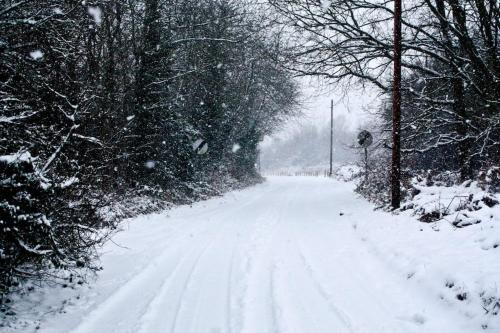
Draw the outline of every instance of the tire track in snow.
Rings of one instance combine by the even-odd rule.
[[[231,314],[232,310],[232,280],[234,265],[235,252],[235,248],[233,248],[231,252],[229,269],[228,270],[227,278],[228,284],[227,282],[226,299],[226,320],[227,332],[231,333],[232,331],[232,324],[231,320],[232,318]]]
[[[203,248],[201,252],[198,252],[199,249],[195,249],[190,252],[190,254],[185,255],[182,260],[180,260],[176,268],[164,281],[157,294],[148,304],[148,308],[143,315],[139,320],[141,324],[137,332],[143,333],[147,333],[151,332],[153,328],[149,326],[156,323],[153,319],[159,316],[160,306],[161,301],[166,298],[174,279],[179,275],[183,266],[189,259],[192,255],[196,255],[196,251],[199,254],[195,257],[195,261],[191,267],[190,272],[187,279],[185,282],[186,286],[192,273],[203,254],[208,248],[211,244],[207,244]]]
[[[293,331],[292,320],[297,318],[296,306],[302,307],[302,303],[290,301],[290,296],[300,289],[293,285],[293,275],[288,272],[288,276],[282,276],[287,269],[287,264],[291,256],[288,247],[289,238],[288,231],[290,219],[294,218],[293,212],[297,208],[296,193],[297,185],[292,189],[287,191],[279,205],[275,205],[273,209],[277,210],[272,236],[270,239],[272,254],[269,265],[270,269],[269,279],[270,287],[270,295],[273,333],[288,332]],[[285,216],[288,218],[285,222]]]
[[[291,206],[285,208],[288,212],[286,226],[280,234],[281,241],[279,247],[276,251],[276,297],[282,299],[281,303],[285,304],[282,321],[288,325],[282,331],[287,332],[354,332],[348,316],[339,309],[332,301],[314,276],[310,275],[301,257],[301,252],[298,246],[294,230],[294,222],[298,222],[299,226],[303,227],[306,221],[301,219],[302,215],[295,211],[296,207]],[[299,216],[299,220],[294,219]]]
[[[292,239],[293,247],[299,258],[302,264],[301,267],[305,267],[304,268],[312,283],[315,289],[322,298],[329,308],[331,313],[335,315],[345,326],[346,329],[350,332],[355,332],[352,323],[352,319],[333,302],[333,296],[329,293],[325,287],[320,281],[316,273],[313,268],[311,263],[306,257],[304,251],[302,247],[298,241],[297,230],[291,225],[290,232],[292,235]],[[309,207],[307,210],[307,216],[315,216],[313,210]],[[302,223],[298,224],[298,225],[302,226]]]
[[[271,304],[272,323],[273,331],[271,332],[279,333],[283,331],[283,326],[280,322],[280,318],[282,314],[283,309],[279,305],[277,301],[278,297],[279,297],[276,292],[276,288],[277,282],[276,274],[277,266],[272,263],[270,273],[270,288],[271,296],[270,294]]]
[[[137,314],[133,317],[143,316],[144,310],[155,299],[154,287],[161,283],[170,276],[171,272],[179,265],[182,260],[182,256],[172,265],[167,264],[171,257],[169,253],[175,245],[171,245],[164,249],[160,255],[147,264],[143,270],[138,274],[132,277],[111,294],[104,302],[100,304],[91,312],[84,319],[76,328],[70,332],[75,333],[96,332],[96,327],[100,327],[103,321],[109,321],[113,319],[113,313],[115,313],[116,307],[123,307],[123,304],[129,303],[133,303],[133,300],[139,298],[140,310],[135,307],[130,310]],[[105,332],[135,332],[131,329],[131,325],[136,326],[134,322],[126,328],[120,328],[121,321],[116,324],[120,327],[111,327]],[[136,295],[138,291],[142,291],[141,296]],[[189,238],[189,235],[185,235],[182,239]],[[127,321],[135,318],[128,316]],[[162,268],[158,275],[158,267]],[[148,290],[143,290],[145,286]],[[106,319],[107,314],[110,316]],[[180,251],[180,247],[176,251]]]
[[[310,271],[311,279],[315,281],[317,289],[331,300],[336,297],[341,299],[343,304],[339,307],[336,303],[330,302],[351,324],[352,331],[364,332],[369,328],[376,332],[421,332],[420,328],[412,323],[408,325],[401,325],[394,322],[398,320],[394,312],[399,306],[389,303],[384,292],[380,288],[376,278],[372,279],[374,272],[359,263],[367,263],[374,264],[378,261],[365,258],[374,256],[365,249],[366,244],[357,238],[350,225],[344,225],[343,219],[337,220],[330,220],[319,217],[314,219],[315,224],[313,228],[325,231],[321,232],[308,233],[301,224],[296,224],[294,231],[296,244],[304,261],[304,267]],[[336,272],[341,273],[333,288],[322,282],[325,278],[321,272],[331,273]],[[350,297],[360,300],[364,299],[378,306],[367,308],[364,304],[356,305],[356,313],[349,301]],[[315,211],[308,207],[306,215],[314,217]],[[365,318],[359,315],[360,310],[371,318]],[[335,282],[335,274],[325,280]],[[335,234],[341,234],[343,238],[337,238]],[[372,265],[377,269],[383,268],[378,265]],[[332,253],[326,258],[323,253]],[[336,266],[334,270],[328,266]],[[297,238],[298,232],[302,236]],[[307,251],[312,255],[306,255]],[[353,314],[350,317],[347,313]]]
[[[308,275],[319,295],[321,295],[323,299],[327,304],[332,313],[345,325],[346,329],[350,332],[355,332],[352,326],[352,321],[347,314],[343,311],[332,301],[333,297],[320,282],[316,275],[316,274],[310,263],[306,258],[303,251],[295,238],[293,242],[299,257]]]
[[[176,313],[175,312],[174,320],[171,327],[171,332],[176,332],[179,316],[184,307],[186,309],[186,299],[184,296],[192,285],[192,280],[193,276],[198,268],[198,264],[203,256],[207,255],[208,250],[216,244],[220,244],[225,243],[220,241],[226,234],[227,229],[233,225],[235,221],[231,220],[226,221],[224,226],[219,232],[219,236],[212,238],[209,244],[206,248],[200,255],[197,259],[195,264],[186,280],[181,297],[180,297]],[[201,292],[200,293],[196,293],[197,297],[195,301],[197,310],[199,309]],[[226,291],[228,291],[230,287],[230,283],[226,283]],[[227,311],[229,305],[226,305],[226,317],[229,317],[229,313]],[[226,326],[226,332],[230,332],[230,326]],[[225,298],[226,300],[230,297],[228,293]],[[231,318],[226,318],[226,325],[229,319]],[[182,330],[181,333],[185,333]],[[230,265],[229,268],[230,271]]]
[[[267,209],[265,214],[261,214],[255,223],[256,229],[250,242],[249,242],[245,257],[245,279],[242,294],[240,308],[241,320],[240,318],[241,325],[240,332],[254,333],[276,332],[276,322],[274,312],[274,307],[270,296],[270,291],[272,291],[271,276],[271,271],[272,267],[270,258],[266,257],[267,251],[270,250],[271,234],[274,227],[274,223],[269,225],[269,221],[274,222],[277,215],[275,210],[271,209]],[[261,318],[257,310],[268,308],[271,318]],[[270,322],[272,330],[265,326]],[[265,283],[266,279],[268,283],[267,288]],[[265,304],[259,304],[257,302]]]
[[[291,323],[297,319],[297,313],[301,312],[296,310],[297,306],[302,307],[301,302],[295,302],[289,298],[299,289],[294,286],[292,274],[289,273],[286,277],[283,275],[287,268],[286,263],[290,263],[291,255],[288,249],[289,235],[287,231],[290,225],[290,219],[294,217],[293,213],[297,206],[297,202],[293,202],[297,185],[286,193],[286,200],[283,200],[279,208],[279,214],[277,219],[275,231],[271,242],[273,249],[273,255],[271,259],[271,271],[270,275],[272,308],[274,332],[290,332],[293,327]],[[284,216],[286,213],[288,220],[284,223]]]
[[[368,251],[366,251],[366,244],[360,239],[356,237],[351,227],[345,226],[345,230],[337,230],[338,233],[342,233],[344,235],[342,252],[346,255],[338,255],[334,258],[336,259],[335,264],[342,267],[342,270],[349,272],[350,282],[351,288],[361,291],[365,294],[364,297],[375,301],[379,304],[379,308],[386,314],[393,313],[392,309],[385,306],[385,300],[379,296],[382,296],[374,292],[373,289],[366,285],[372,281],[366,278],[370,276],[370,272],[365,269],[364,267],[359,265],[360,262],[369,263],[378,262],[379,258],[378,258]],[[326,235],[319,234],[318,236],[324,239],[320,244],[327,244],[333,241]],[[314,265],[312,264],[312,260],[308,260],[310,266],[313,271],[319,271],[314,269]],[[370,257],[374,260],[366,260],[366,257]],[[363,257],[365,260],[359,260],[359,256]],[[378,269],[382,266],[375,265]],[[303,251],[305,259],[306,258],[305,251]],[[363,255],[359,255],[361,251]]]
[[[354,237],[350,219],[335,217],[340,209],[355,211],[360,205],[348,186],[328,180],[298,178],[272,179],[269,186],[246,190],[234,195],[238,200],[216,200],[194,207],[193,212],[186,207],[171,212],[170,218],[157,214],[150,223],[136,224],[125,235],[123,245],[134,248],[128,253],[122,250],[104,254],[103,259],[113,264],[96,285],[94,295],[83,295],[92,301],[88,308],[71,311],[42,323],[40,332],[70,333],[75,321],[79,321],[73,332],[86,333],[170,333],[172,328],[179,333],[286,333],[375,332],[379,333],[424,332],[462,332],[454,317],[419,295],[419,290],[410,288],[383,265],[373,252]],[[356,214],[371,218],[371,208],[363,205]],[[425,322],[412,321],[412,315],[423,313]],[[161,244],[163,233],[169,244]],[[346,322],[352,324],[350,331]]]
[[[206,245],[200,253],[197,256],[187,275],[183,284],[181,294],[178,301],[174,317],[171,326],[171,332],[175,332],[176,330],[178,318],[183,306],[184,296],[189,285],[196,268],[201,259],[208,249],[213,243],[214,239],[211,240],[213,241],[209,241],[207,247]]]
[[[200,232],[200,224],[193,223],[187,230],[180,229],[181,235],[177,236],[172,236],[173,242],[169,243],[165,248],[143,267],[139,273],[131,277],[114,291],[101,303],[96,305],[95,309],[88,313],[78,325],[70,331],[74,333],[91,333],[103,331],[107,333],[116,332],[122,333],[127,332],[136,332],[138,321],[144,314],[149,305],[157,296],[156,291],[170,275],[175,267],[166,263],[171,260],[172,252],[176,254],[189,247],[193,240],[192,233],[198,233],[204,237],[212,231],[216,231],[220,227],[220,223],[214,223],[210,220],[204,223],[204,229]],[[232,207],[217,215],[218,219],[225,216],[229,216],[259,200],[258,196],[249,201]],[[129,314],[120,318],[113,318],[114,313],[123,313],[124,308]],[[176,264],[183,260],[187,255],[172,255],[177,259]],[[123,307],[128,303],[133,303],[134,307]],[[170,218],[166,216],[166,224]]]
[[[275,277],[276,265],[275,254],[278,237],[277,236],[284,212],[284,201],[289,202],[289,193],[282,194],[282,191],[276,190],[276,194],[277,202],[266,202],[265,208],[264,212],[259,212],[260,216],[253,223],[255,229],[245,257],[247,264],[245,277],[247,278],[247,282],[244,288],[242,302],[240,309],[242,315],[240,332],[249,333],[281,332],[283,326],[280,322],[280,315],[282,308],[279,304],[274,292],[276,281]]]
[[[171,329],[167,332],[179,332],[193,331],[193,327],[200,322],[191,319],[187,329],[185,322],[181,316],[187,313],[192,318],[196,318],[204,313],[199,308],[204,305],[201,300],[206,290],[201,286],[199,277],[205,277],[213,275],[213,267],[202,267],[208,263],[214,263],[214,257],[226,257],[226,248],[219,249],[221,244],[231,244],[230,248],[231,256],[222,262],[227,280],[216,287],[224,293],[226,302],[223,306],[225,310],[225,319],[223,327],[227,333],[231,331],[230,301],[231,297],[231,290],[230,278],[239,232],[241,232],[241,225],[232,218],[237,211],[243,210],[252,205],[259,199],[249,201],[232,209],[224,211],[218,218],[221,222],[209,229],[205,236],[203,245],[197,244],[191,254],[190,265],[183,268],[171,280],[158,295],[155,302],[150,306],[149,314],[142,319],[144,323],[140,332],[164,332],[167,326]],[[195,286],[200,290],[195,293],[195,299],[192,291]],[[168,314],[165,309],[169,309],[173,317]],[[233,231],[237,231],[235,236]]]

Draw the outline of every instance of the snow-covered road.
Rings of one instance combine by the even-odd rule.
[[[139,332],[143,333],[236,332],[254,333],[281,332],[318,333],[370,332],[470,332],[462,316],[435,297],[420,290],[388,265],[383,256],[375,250],[357,233],[355,221],[362,219],[391,218],[390,214],[373,211],[373,207],[352,192],[352,184],[322,178],[304,177],[275,177],[258,186],[187,207],[180,207],[164,213],[140,217],[124,223],[124,230],[113,239],[117,245],[110,243],[104,248],[103,263],[104,269],[94,286],[65,312],[41,324],[39,332],[106,333]]]

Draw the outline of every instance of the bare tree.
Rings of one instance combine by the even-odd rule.
[[[498,4],[494,1],[482,1],[464,0],[443,1],[422,0],[402,3],[402,44],[403,92],[409,103],[403,102],[403,111],[409,112],[410,103],[417,103],[426,116],[419,119],[432,122],[426,131],[415,132],[411,127],[423,128],[417,117],[406,116],[406,120],[412,119],[412,124],[403,124],[403,133],[410,128],[411,137],[420,136],[422,145],[416,147],[408,137],[402,137],[403,151],[407,154],[428,154],[447,145],[454,147],[451,151],[456,156],[463,180],[469,178],[480,166],[495,163],[498,159],[499,132],[498,125],[500,95],[498,61],[499,49],[498,42],[499,20]],[[300,75],[317,76],[331,82],[371,83],[385,93],[389,92],[392,86],[390,65],[393,61],[391,24],[394,13],[391,1],[380,0],[312,1],[269,0],[270,4],[281,14],[281,22],[291,34],[288,42],[289,50],[286,66]]]

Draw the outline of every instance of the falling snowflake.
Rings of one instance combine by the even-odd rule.
[[[241,148],[241,144],[240,146],[237,142],[236,144],[234,144],[232,148],[232,152],[234,153],[238,152]]]
[[[44,54],[41,50],[37,50],[30,52],[30,57],[35,60],[39,60],[43,58]]]
[[[88,13],[93,19],[97,25],[100,25],[102,21],[102,12],[100,8],[98,7],[94,7],[90,6],[89,8],[88,6]]]

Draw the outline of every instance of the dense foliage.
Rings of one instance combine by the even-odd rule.
[[[46,0],[28,1],[0,0],[0,295],[25,278],[40,279],[57,269],[93,268],[95,249],[114,225],[97,212],[108,201],[138,193],[170,200],[178,193],[194,197],[197,187],[209,188],[227,177],[240,180],[256,177],[257,143],[294,109],[297,90],[291,76],[274,61],[280,54],[279,40],[265,35],[259,14],[242,2],[230,0],[95,0]],[[192,146],[202,139],[209,147],[205,155]]]

